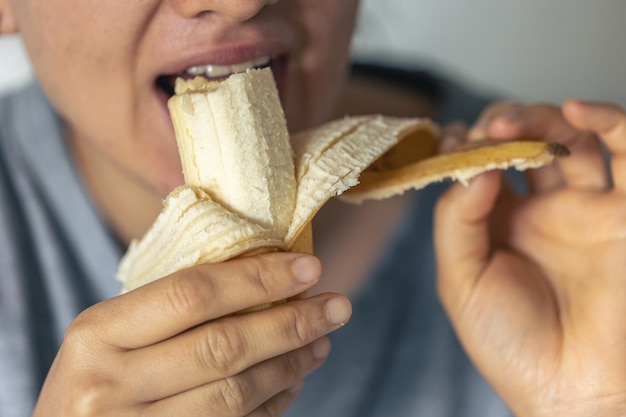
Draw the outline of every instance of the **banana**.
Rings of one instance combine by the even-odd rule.
[[[465,183],[472,177],[487,170],[513,167],[520,170],[539,167],[551,163],[555,157],[566,155],[567,149],[559,145],[537,142],[479,142],[447,154],[437,155],[439,127],[428,119],[391,117],[379,115],[347,117],[290,137],[271,70],[266,68],[234,74],[224,81],[209,81],[200,77],[189,81],[178,80],[175,94],[168,103],[178,145],[185,181],[166,198],[162,211],[144,237],[131,243],[118,268],[117,277],[123,284],[123,293],[179,270],[203,263],[218,262],[236,257],[277,250],[312,252],[311,220],[326,201],[337,196],[355,204],[367,199],[385,198],[450,178]]]
[[[204,83],[202,77],[186,82],[179,79],[176,86],[176,93],[168,103],[176,135],[186,185],[205,189],[217,203],[247,219],[271,230],[274,236],[283,236],[289,227],[295,203],[296,185],[294,174],[294,161],[286,122],[270,71],[258,71],[254,77],[240,75],[232,76],[229,82]]]

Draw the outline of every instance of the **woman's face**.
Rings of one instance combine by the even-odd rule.
[[[12,13],[30,56],[34,70],[44,90],[66,121],[73,137],[88,141],[92,149],[104,155],[118,167],[133,176],[162,197],[182,182],[180,163],[166,105],[174,78],[192,68],[212,66],[209,76],[217,76],[239,64],[252,65],[270,57],[290,129],[295,131],[310,127],[328,117],[343,77],[358,0],[10,0],[0,0],[4,13]]]

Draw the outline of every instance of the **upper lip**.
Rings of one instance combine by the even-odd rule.
[[[287,46],[279,40],[273,41],[266,40],[261,42],[232,42],[208,49],[202,50],[193,50],[185,51],[182,56],[170,60],[158,68],[156,76],[177,74],[183,72],[189,68],[196,66],[207,65],[233,65],[248,61],[265,56],[275,56],[287,53]]]

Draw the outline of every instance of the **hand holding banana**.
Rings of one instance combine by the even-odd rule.
[[[201,417],[209,415],[232,417],[255,415],[281,415],[298,394],[305,376],[323,363],[330,349],[330,343],[324,335],[338,328],[350,318],[350,304],[344,297],[326,294],[295,301],[251,314],[235,315],[231,313],[274,300],[285,299],[307,290],[320,279],[321,264],[312,256],[288,253],[272,253],[225,262],[199,265],[179,271],[127,293],[99,303],[81,313],[67,329],[63,343],[46,379],[33,417],[93,416],[104,417],[174,416]]]

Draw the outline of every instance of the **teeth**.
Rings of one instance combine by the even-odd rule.
[[[248,69],[261,67],[269,64],[271,58],[269,56],[265,56],[252,60],[232,65],[208,65],[194,66],[187,69],[186,73],[190,75],[197,76],[203,75],[209,78],[218,78],[227,76],[236,73],[244,72]]]
[[[196,76],[204,74],[206,71],[206,66],[195,66],[186,70],[187,74]]]

